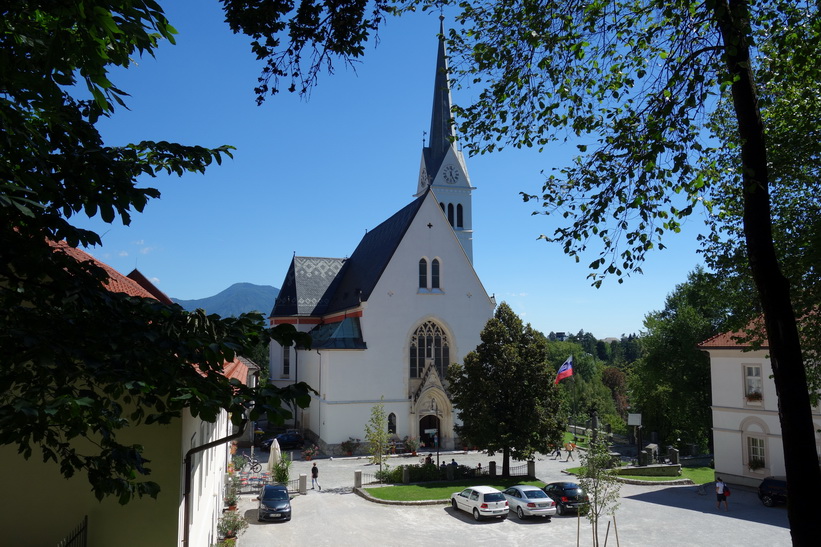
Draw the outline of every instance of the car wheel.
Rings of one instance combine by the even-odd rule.
[[[500,520],[506,520],[508,516],[507,514],[500,516]]]
[[[551,522],[551,516],[547,516],[546,519],[547,522]]]
[[[565,507],[561,504],[557,504],[557,511],[558,515],[562,516],[565,515],[566,511]]]
[[[762,503],[767,507],[773,507],[775,504],[775,502],[771,495],[763,495],[761,499]]]
[[[524,512],[521,507],[518,507],[516,513],[517,511],[517,514],[518,518],[523,520],[525,517]]]
[[[458,508],[456,500],[451,500],[452,502],[452,507],[454,510],[458,510]]]
[[[473,516],[476,521],[480,521],[481,520],[481,516],[478,510],[479,509],[474,508],[473,511]]]

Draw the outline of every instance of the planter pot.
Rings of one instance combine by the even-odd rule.
[[[313,458],[310,456],[305,456],[304,459],[305,461],[309,461]]]

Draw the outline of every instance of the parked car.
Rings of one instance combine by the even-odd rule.
[[[502,491],[509,504],[509,510],[515,512],[520,520],[528,516],[535,516],[546,517],[549,522],[552,516],[557,513],[556,502],[551,499],[543,490],[535,486],[525,485],[517,485]]]
[[[277,440],[279,445],[282,450],[301,449],[304,445],[304,439],[301,434],[293,432],[287,432],[265,440],[261,441],[259,448],[265,451],[270,451],[273,439]]]
[[[586,507],[589,501],[588,497],[579,484],[571,482],[555,482],[546,485],[543,489],[546,494],[556,502],[556,507],[558,515],[563,515],[569,512],[576,512]]]
[[[292,510],[290,502],[290,497],[286,486],[280,485],[266,485],[262,487],[257,498],[259,502],[258,509],[258,521],[271,520],[282,520],[289,521],[291,518]]]
[[[505,496],[498,490],[489,486],[475,486],[452,494],[451,499],[452,507],[472,514],[475,520],[480,520],[486,517],[491,517],[503,519],[507,518],[509,510],[509,506]]]
[[[779,503],[786,503],[787,499],[787,486],[786,477],[782,476],[769,476],[762,480],[758,488],[758,497],[766,507],[771,507]]]

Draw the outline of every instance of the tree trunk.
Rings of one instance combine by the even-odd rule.
[[[509,461],[510,455],[510,451],[509,447],[503,447],[503,456],[502,477],[510,477],[510,466]]]
[[[821,521],[818,517],[815,499],[821,488],[821,471],[815,445],[815,439],[806,373],[802,359],[800,340],[790,296],[790,284],[781,271],[773,242],[768,183],[767,148],[754,80],[749,61],[749,37],[746,33],[748,10],[746,0],[723,0],[715,2],[714,13],[725,47],[725,60],[730,74],[733,78],[732,95],[740,137],[744,188],[744,227],[749,263],[762,306],[778,402],[788,486],[788,514],[793,545],[798,546],[816,545],[821,533]]]

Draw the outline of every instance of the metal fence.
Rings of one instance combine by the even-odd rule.
[[[74,528],[65,538],[58,542],[57,547],[86,547],[88,540],[88,518],[86,514],[81,523]]]

